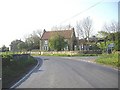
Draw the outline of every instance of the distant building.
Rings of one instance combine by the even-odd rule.
[[[91,48],[94,42],[94,44],[97,44],[98,40],[98,38],[94,36],[90,37],[88,41],[85,37],[85,39],[79,39],[79,43],[78,41],[79,45],[79,50],[81,51],[82,50],[86,50],[84,51],[88,50],[87,51],[91,50]]]
[[[67,47],[64,48],[64,50],[74,50],[76,38],[74,28],[70,28],[69,30],[62,30],[50,31],[46,31],[45,29],[41,38],[40,49],[44,51],[49,51],[50,50],[49,43],[49,39],[52,37],[50,36],[55,36],[53,35],[57,34],[64,37],[65,41],[68,43]]]

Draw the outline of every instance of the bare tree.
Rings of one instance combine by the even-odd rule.
[[[110,24],[106,24],[106,22],[103,27],[103,30],[107,32],[108,33],[114,33],[119,31],[119,25],[116,21],[112,21]]]
[[[41,39],[43,31],[42,33],[42,30],[36,30],[35,32],[36,36],[37,36]]]
[[[89,42],[89,38],[92,31],[92,19],[91,21],[90,17],[88,17],[86,18],[81,21],[77,22],[76,29],[77,27],[77,34],[79,38],[82,37],[80,38],[87,39]]]
[[[120,24],[119,23],[115,21],[111,21],[111,23],[105,23],[102,29],[104,30],[101,30],[108,33],[107,38],[108,36],[110,40],[115,41],[115,37],[116,37],[115,33],[119,32],[120,26]]]
[[[78,23],[77,21],[76,29],[77,27],[76,31],[78,38],[83,38],[84,39],[85,38],[84,31],[82,27],[82,22],[80,20]]]
[[[41,41],[42,35],[43,33],[45,29],[44,29],[42,33],[42,30],[38,30],[36,31],[36,35],[38,35],[39,39],[39,53],[41,56],[41,50],[42,46],[41,48],[42,44],[42,39]]]

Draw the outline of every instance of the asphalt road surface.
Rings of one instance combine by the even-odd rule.
[[[118,88],[118,71],[104,66],[98,65],[100,64],[91,63],[83,61],[84,60],[90,60],[95,58],[93,57],[87,57],[82,58],[78,57],[77,58],[61,57],[55,57],[49,56],[45,57],[43,56],[41,57],[34,57],[37,58],[41,63],[42,61],[40,58],[44,59],[43,60],[43,62],[42,66],[37,68],[25,81],[20,84],[17,88]]]

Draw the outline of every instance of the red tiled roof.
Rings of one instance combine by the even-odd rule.
[[[73,32],[73,30],[60,30],[58,31],[45,31],[43,34],[42,39],[46,40],[50,39],[50,37],[57,34],[64,37],[66,39],[72,38],[71,37],[71,36]]]

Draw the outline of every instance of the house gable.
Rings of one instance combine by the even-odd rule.
[[[74,39],[76,39],[75,35],[74,28],[69,29],[71,30],[64,30],[50,31],[45,31],[44,29],[44,32],[41,38],[42,43],[41,46],[42,50],[49,50],[49,40],[52,36],[56,35],[60,35],[60,36],[64,37],[64,39],[68,42],[68,46],[70,49],[68,50],[73,50],[72,47],[73,49]],[[47,45],[46,43],[45,45],[45,41],[48,41]],[[46,48],[48,49],[43,49]]]

